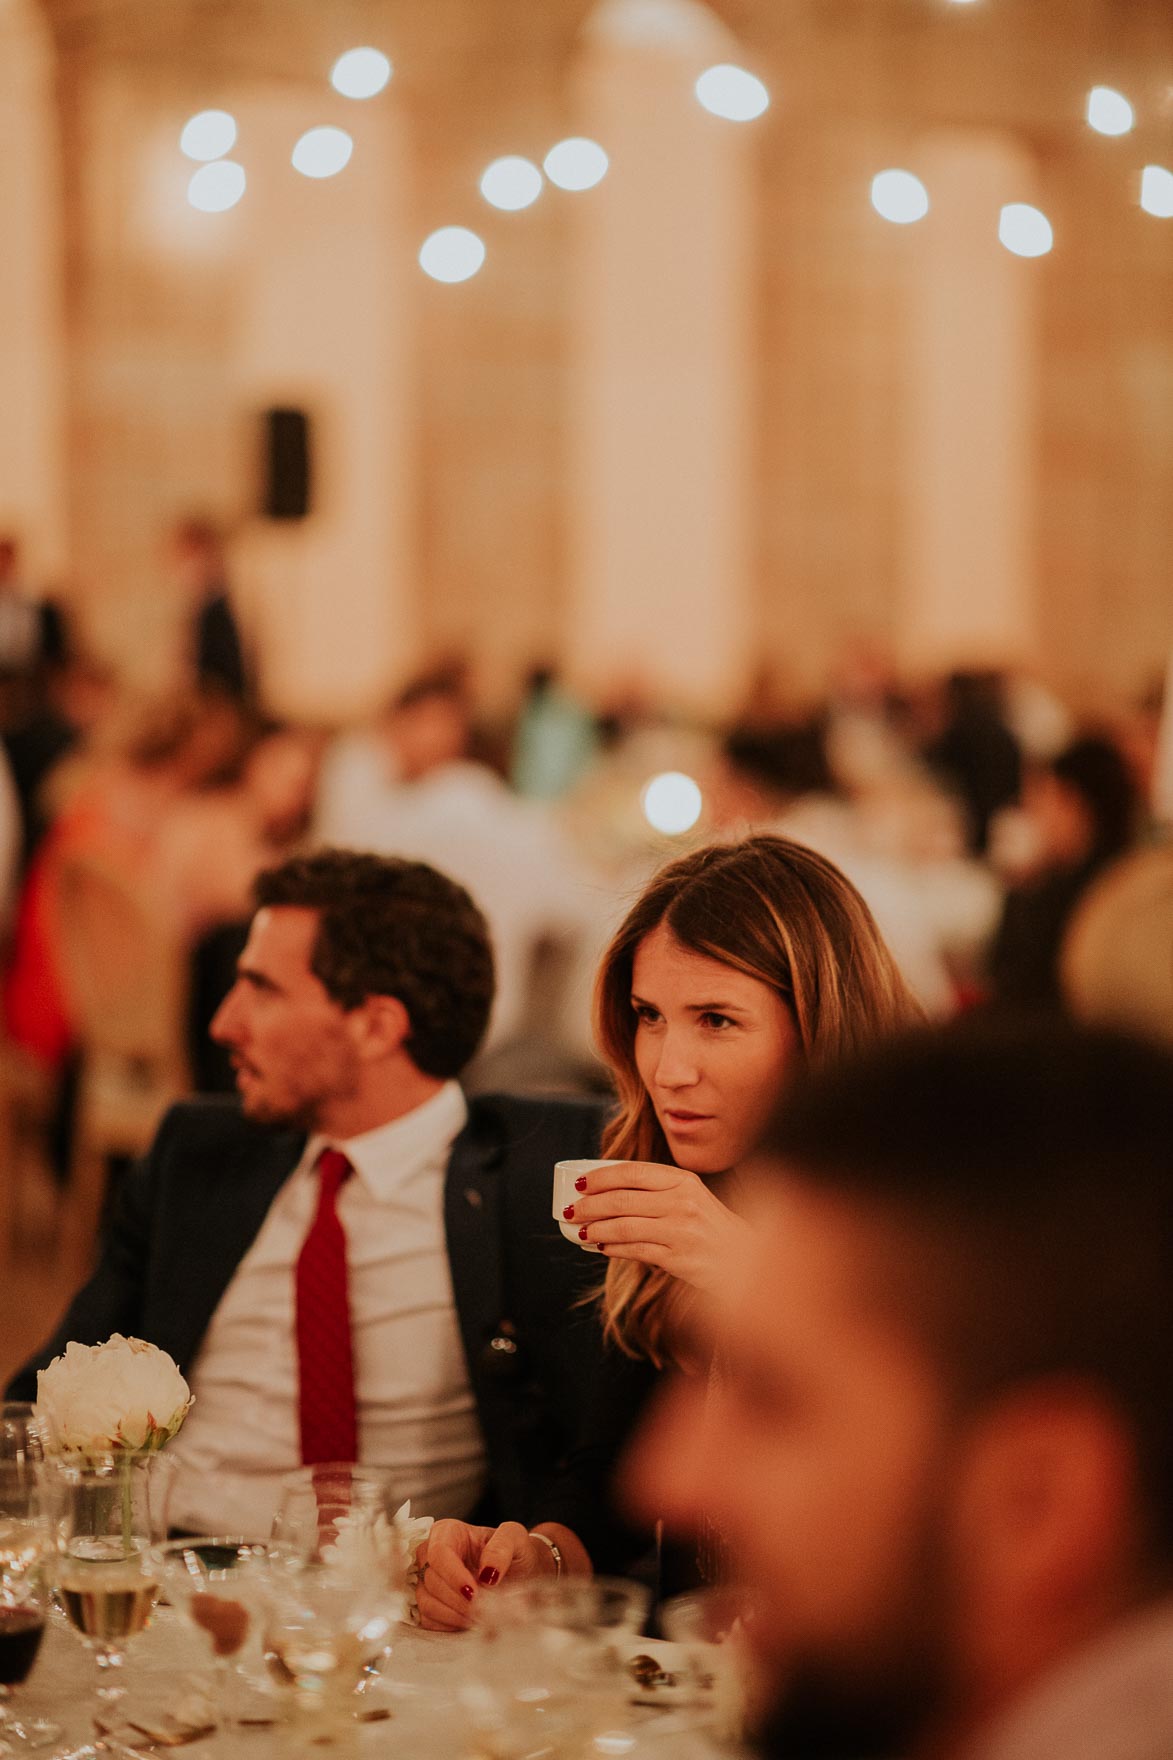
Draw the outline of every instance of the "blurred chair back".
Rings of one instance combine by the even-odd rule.
[[[147,1149],[164,1109],[190,1089],[183,1047],[186,995],[184,949],[149,894],[94,856],[77,853],[61,856],[57,886],[63,977],[76,1016],[82,1059],[71,1183],[62,1242],[63,1256],[79,1274],[91,1258],[105,1192],[109,1157],[138,1155]]]
[[[1061,968],[1064,994],[1073,1013],[1081,1019],[1152,1036],[1173,1047],[1173,845],[1140,850],[1113,863],[1089,890],[1070,925],[1064,945]]]

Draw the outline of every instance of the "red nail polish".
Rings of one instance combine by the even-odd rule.
[[[486,1567],[480,1572],[478,1580],[480,1584],[486,1587],[494,1587],[500,1579],[500,1571],[494,1567]]]
[[[579,1231],[579,1239],[582,1241],[587,1241],[589,1237],[587,1227],[583,1226]]]
[[[588,1181],[586,1176],[580,1176],[575,1182],[575,1190],[583,1194],[587,1189]]]
[[[471,1585],[466,1584],[461,1586],[460,1591],[461,1594],[469,1603],[474,1599],[475,1591]]]
[[[568,1205],[563,1212],[563,1218],[568,1221],[572,1220],[574,1216],[574,1205]]]

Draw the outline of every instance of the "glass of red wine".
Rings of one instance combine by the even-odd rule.
[[[45,1629],[49,1602],[45,1568],[51,1540],[39,1467],[31,1461],[0,1459],[0,1753],[13,1753],[50,1745],[61,1736],[60,1726],[43,1719],[20,1719],[7,1709],[16,1688],[25,1682],[35,1663]]]

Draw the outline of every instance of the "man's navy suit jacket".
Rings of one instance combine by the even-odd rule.
[[[610,1510],[609,1488],[615,1462],[648,1390],[649,1372],[604,1349],[597,1310],[581,1301],[599,1284],[600,1260],[567,1244],[550,1214],[554,1161],[596,1156],[603,1113],[595,1102],[490,1096],[471,1099],[469,1121],[453,1147],[446,1179],[444,1209],[451,1276],[468,1369],[488,1456],[488,1484],[478,1520],[562,1521],[580,1535],[598,1566],[616,1569],[629,1556],[632,1540]],[[50,1343],[14,1378],[9,1397],[35,1398],[36,1372],[71,1341],[94,1344],[117,1332],[144,1338],[169,1352],[185,1373],[193,1367],[213,1313],[282,1185],[300,1162],[305,1135],[251,1123],[231,1100],[199,1099],[178,1104],[165,1116],[150,1152],[123,1181],[95,1274],[77,1294]]]

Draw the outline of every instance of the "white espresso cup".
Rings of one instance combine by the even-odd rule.
[[[593,1159],[559,1161],[555,1166],[553,1189],[553,1215],[564,1237],[584,1251],[597,1253],[602,1250],[597,1244],[579,1239],[580,1222],[565,1220],[563,1212],[583,1195],[576,1191],[575,1181],[599,1168],[621,1164],[618,1160]]]

